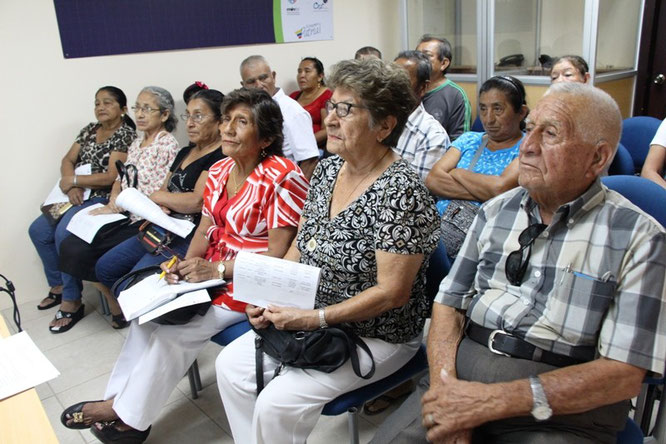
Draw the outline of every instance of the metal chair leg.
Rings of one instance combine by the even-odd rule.
[[[100,303],[102,310],[102,314],[105,315],[109,315],[111,314],[106,297],[101,293],[103,292],[99,292],[100,302]]]
[[[187,374],[190,386],[192,397],[194,399],[198,399],[198,392],[201,388],[200,377],[196,360],[195,360],[188,370]],[[197,380],[199,381],[197,385]]]
[[[358,409],[355,407],[353,407],[348,410],[348,425],[350,440],[350,444],[359,444],[358,414]]]

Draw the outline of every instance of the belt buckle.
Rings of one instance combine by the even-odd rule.
[[[489,350],[493,353],[500,355],[507,356],[505,357],[510,357],[512,356],[508,354],[501,351],[497,350],[493,347],[493,343],[494,339],[497,334],[503,334],[509,336],[509,334],[502,330],[493,330],[489,336],[487,346]]]

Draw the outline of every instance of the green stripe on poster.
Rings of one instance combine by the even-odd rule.
[[[281,0],[273,0],[273,19],[275,38],[275,43],[283,43],[284,41],[282,25],[281,8],[282,3]]]

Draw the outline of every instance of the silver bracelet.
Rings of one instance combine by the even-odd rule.
[[[319,325],[321,329],[328,328],[328,325],[325,318],[325,308],[321,308],[318,312],[319,318]]]
[[[77,175],[74,175],[73,185],[76,186],[77,184]]]

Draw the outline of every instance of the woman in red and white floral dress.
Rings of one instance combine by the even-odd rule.
[[[282,117],[279,107],[264,90],[242,90],[232,91],[223,101],[221,131],[223,152],[227,157],[210,168],[204,193],[203,215],[185,258],[169,268],[163,264],[168,282],[175,283],[182,279],[195,282],[217,278],[232,279],[235,255],[241,250],[282,258],[295,235],[309,185],[298,166],[282,157]],[[195,316],[189,323],[182,325],[160,325],[151,322],[140,325],[132,321],[129,333],[106,388],[105,401],[91,401],[75,404],[64,411],[60,420],[69,428],[91,428],[92,433],[103,442],[113,442],[123,439],[144,440],[170,394],[200,351],[214,334],[233,324],[245,319],[245,304],[233,299],[232,283],[213,293],[213,306],[202,316]]]

